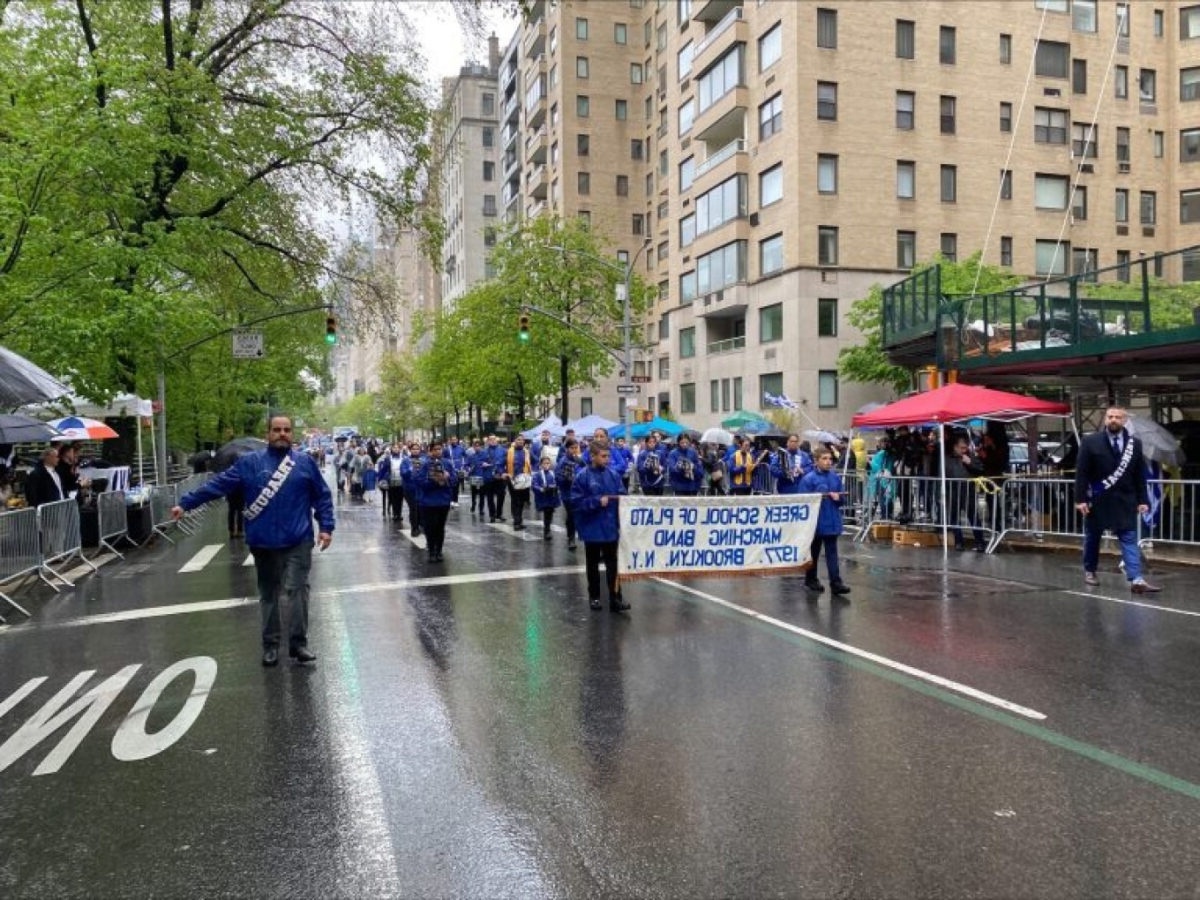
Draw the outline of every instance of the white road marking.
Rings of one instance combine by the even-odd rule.
[[[520,540],[528,542],[531,541],[541,541],[540,536],[534,537],[530,532],[528,524],[523,531],[514,531],[512,527],[509,523],[489,523],[489,527],[498,530],[503,531]]]
[[[661,578],[654,578],[655,581],[701,598],[754,619],[838,650],[921,680],[1034,720],[1045,720],[1046,715],[968,686],[832,639],[825,636],[730,602],[686,585]]]
[[[423,550],[427,549],[427,544],[424,532],[419,536],[414,538],[411,533],[411,530],[405,530],[400,533],[410,542],[419,549]]]
[[[249,553],[245,559],[242,564],[243,567],[249,567],[254,565],[254,555]]]
[[[537,568],[440,576],[408,580],[366,584],[349,587],[313,592],[316,598],[360,594],[368,592],[396,592],[419,587],[431,587],[508,580],[523,580],[559,575],[578,575],[584,571],[583,565],[545,568]],[[0,635],[10,632],[17,634],[28,631],[75,627],[229,609],[259,604],[258,597],[235,597],[223,599],[161,606],[85,616],[37,625],[20,627],[0,626]]]
[[[1127,599],[1111,597],[1099,594],[1073,590],[1063,590],[1063,593],[1093,599],[1099,599],[1120,604],[1142,607],[1182,615],[1200,617],[1200,612],[1169,607],[1161,605]]]
[[[364,555],[371,555],[378,554],[381,549],[379,545],[373,545],[360,550],[359,552]]]
[[[186,563],[177,571],[181,574],[202,571],[223,548],[225,544],[211,544],[205,546],[201,549]]]

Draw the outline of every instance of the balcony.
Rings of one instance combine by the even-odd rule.
[[[694,304],[695,315],[707,319],[731,319],[744,317],[748,309],[748,299],[749,289],[747,284],[739,282],[709,293],[698,296]]]
[[[514,124],[510,125],[505,125],[502,130],[501,139],[501,147],[507,150],[515,140],[519,131],[519,127]]]
[[[742,0],[697,0],[694,5],[692,20],[710,23],[718,22],[729,14],[731,10],[742,7]]]
[[[537,21],[526,25],[526,33],[523,46],[523,53],[528,58],[533,58],[539,55],[544,51],[546,42],[546,25],[544,17]]]
[[[739,153],[746,157],[747,148],[745,139],[738,138],[725,145],[707,157],[704,161],[697,165],[694,174],[694,179],[698,180],[707,173],[715,169]]]
[[[711,342],[707,344],[707,354],[709,356],[728,353],[743,350],[746,344],[746,339],[744,335]]]
[[[526,218],[536,218],[546,212],[548,206],[546,202],[543,200],[528,206],[526,214]]]
[[[701,41],[696,45],[693,56],[693,71],[702,72],[709,63],[718,58],[722,52],[737,42],[749,43],[749,26],[743,17],[742,7],[735,7],[718,24],[709,30]]]
[[[519,155],[513,150],[505,153],[503,159],[502,174],[506,177],[517,169],[520,163]]]
[[[731,141],[744,137],[746,115],[751,103],[749,88],[738,85],[716,100],[705,110],[696,114],[693,126],[693,140],[699,140],[712,145],[723,146]]]
[[[533,198],[541,200],[545,199],[547,195],[549,183],[549,178],[547,169],[545,165],[540,165],[530,173],[527,182],[527,186],[528,192]]]
[[[525,145],[525,152],[527,160],[532,163],[541,164],[546,160],[548,144],[548,129],[544,126],[526,138]]]
[[[538,128],[543,124],[546,118],[547,106],[546,96],[542,95],[535,99],[527,102],[525,107],[526,115],[526,125],[530,128]]]
[[[506,122],[517,111],[519,103],[519,99],[515,91],[507,100],[504,106],[503,113],[503,118]]]

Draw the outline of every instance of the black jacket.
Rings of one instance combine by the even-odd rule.
[[[1149,504],[1141,441],[1122,430],[1122,443],[1133,441],[1133,450],[1129,465],[1119,480],[1109,489],[1097,495],[1101,482],[1118,468],[1120,458],[1113,452],[1110,435],[1106,429],[1086,436],[1081,440],[1076,469],[1075,489],[1076,501],[1092,503],[1091,515],[1097,527],[1114,531],[1135,530],[1137,526],[1137,506]]]
[[[39,463],[30,472],[26,479],[24,488],[26,502],[29,506],[36,507],[48,503],[65,499],[66,495],[61,491],[44,465]]]

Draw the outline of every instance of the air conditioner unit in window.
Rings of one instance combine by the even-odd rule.
[[[823,283],[837,283],[837,272],[832,270],[822,270],[821,275],[821,279]]]
[[[1129,227],[1126,225],[1116,225],[1116,232],[1117,236],[1127,236],[1129,233]]]
[[[1155,229],[1152,225],[1147,227],[1143,227],[1142,231],[1143,237],[1153,237],[1155,234]]]
[[[756,212],[749,214],[749,223],[751,227],[756,227],[759,223],[759,214]]]
[[[1079,166],[1079,170],[1081,174],[1092,174],[1094,171],[1094,165],[1090,163],[1084,163]]]
[[[1130,173],[1131,169],[1131,164],[1127,161],[1119,161],[1118,164],[1118,172],[1126,174]]]

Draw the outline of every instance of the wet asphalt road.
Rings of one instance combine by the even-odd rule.
[[[132,554],[60,596],[27,592],[34,620],[0,631],[0,895],[8,897],[117,896],[696,897],[1170,897],[1200,893],[1200,857],[1193,848],[1200,819],[1200,604],[1194,573],[1157,572],[1166,592],[1136,606],[1115,571],[1089,592],[1073,556],[955,555],[944,572],[938,551],[845,544],[851,605],[807,604],[799,578],[714,579],[677,585],[650,581],[627,585],[628,617],[587,611],[580,563],[559,532],[549,544],[471,519],[465,504],[452,513],[444,565],[436,566],[374,507],[342,504],[333,548],[316,558],[309,642],[321,658],[313,668],[261,668],[253,576],[243,549],[223,540],[224,510],[214,510],[199,535]],[[138,665],[91,724],[50,721],[40,742],[30,738],[74,677],[94,669],[88,688]],[[156,693],[155,678],[186,659],[191,667]],[[152,737],[182,730],[164,749]]]

